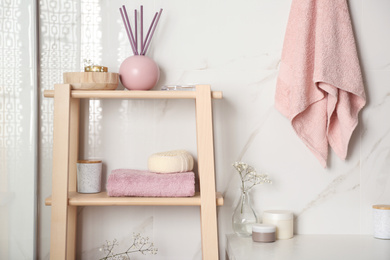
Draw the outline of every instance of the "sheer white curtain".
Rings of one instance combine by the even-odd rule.
[[[39,5],[39,70],[40,92],[42,97],[44,90],[53,89],[55,84],[63,82],[63,73],[71,71],[83,71],[83,59],[90,59],[97,63],[101,62],[102,45],[101,40],[101,5],[102,0],[40,0]],[[39,199],[39,214],[38,259],[49,259],[50,241],[50,229],[51,207],[44,205],[44,199],[51,195],[53,128],[53,98],[40,98],[40,143]],[[100,100],[90,100],[89,104],[82,101],[82,111],[88,111],[88,104],[91,112],[82,115],[85,119],[82,127],[89,128],[89,134],[83,146],[92,154],[94,147],[98,145],[99,131],[98,123],[101,118]]]
[[[36,209],[37,155],[37,46],[36,17],[37,9],[34,0],[0,0],[0,7],[0,259],[35,259],[36,251]]]

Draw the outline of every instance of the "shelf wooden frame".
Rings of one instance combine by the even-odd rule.
[[[202,256],[204,260],[219,260],[218,244],[217,207],[223,205],[223,196],[215,190],[214,148],[213,141],[212,110],[212,99],[222,99],[222,91],[211,91],[210,85],[197,85],[194,91],[134,91],[106,90],[102,91],[90,90],[72,90],[70,84],[56,84],[53,90],[44,90],[44,96],[54,98],[53,168],[52,181],[52,196],[46,199],[45,204],[51,206],[51,223],[50,260],[75,259],[76,247],[77,211],[78,206],[165,206],[200,206]],[[94,194],[81,194],[76,192],[76,164],[78,157],[78,150],[80,107],[80,100],[85,98],[112,99],[195,99],[197,151],[198,170],[200,187],[200,192],[193,197],[162,198],[128,197],[108,197],[105,192]]]

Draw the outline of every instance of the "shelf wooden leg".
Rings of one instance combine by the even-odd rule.
[[[80,99],[76,99],[72,98],[70,101],[70,132],[69,155],[69,186],[68,190],[71,192],[77,191],[77,169],[79,134],[79,121],[80,103]],[[77,206],[68,206],[68,212],[67,239],[67,260],[72,260],[76,259],[76,249],[77,215]]]
[[[68,207],[68,183],[69,161],[68,161],[70,137],[70,94],[71,88],[69,84],[60,84],[55,85],[54,96],[54,119],[53,150],[53,163],[52,186],[52,199],[51,222],[50,260],[65,260],[67,252],[67,229]]]
[[[196,87],[196,115],[197,137],[198,165],[201,199],[201,205],[200,209],[201,217],[201,227],[202,249],[203,260],[218,260],[218,233],[216,207],[215,175],[214,162],[213,128],[212,125],[212,114],[211,91],[210,86],[206,85],[200,85]]]
[[[77,207],[75,206],[69,206],[68,209],[68,223],[67,227],[68,231],[67,236],[67,260],[72,260],[76,259],[76,242],[77,222]]]

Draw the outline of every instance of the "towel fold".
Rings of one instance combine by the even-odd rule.
[[[275,107],[290,120],[293,128],[298,135],[319,160],[323,167],[326,167],[329,144],[340,159],[346,159],[349,140],[358,123],[358,113],[364,107],[366,100],[361,72],[358,59],[352,27],[346,0],[293,0],[283,46],[282,58],[277,83],[275,99]]]
[[[133,196],[140,197],[185,197],[194,196],[195,192],[195,176],[194,172],[187,172],[171,174],[152,173],[152,172],[142,170],[126,169],[116,169],[111,172],[108,179],[106,187],[108,196],[117,197]]]

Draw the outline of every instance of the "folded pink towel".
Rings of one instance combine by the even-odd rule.
[[[144,197],[183,197],[194,196],[195,192],[195,177],[194,172],[186,172],[171,174],[152,173],[147,171],[128,169],[116,169],[110,173],[107,183],[107,192],[108,196],[117,197],[131,196]]]
[[[346,0],[293,0],[285,37],[282,56],[275,97],[275,107],[291,121],[292,126],[298,135],[319,160],[322,165],[326,168],[328,151],[329,144],[340,158],[345,159],[347,154],[349,140],[358,122],[358,113],[364,107],[366,100],[360,67],[355,44],[352,27]]]

